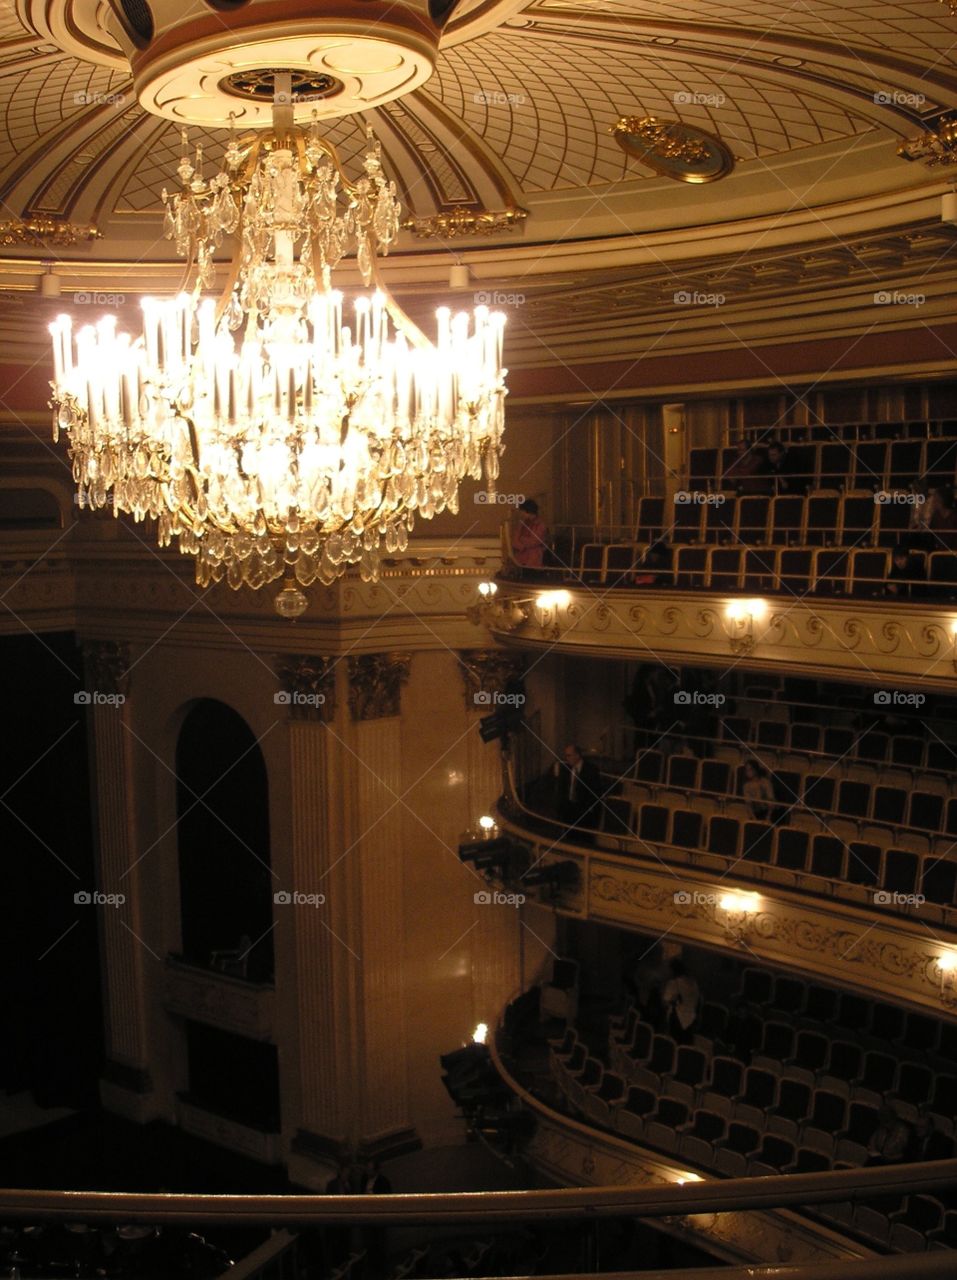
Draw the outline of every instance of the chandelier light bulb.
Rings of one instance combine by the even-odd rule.
[[[74,331],[69,315],[52,323],[54,438],[63,430],[68,437],[79,504],[156,520],[158,541],[195,557],[197,582],[257,587],[286,575],[302,586],[333,582],[353,563],[366,581],[377,578],[380,552],[405,552],[414,520],[458,509],[458,486],[466,475],[495,487],[504,421],[503,316],[484,307],[454,315],[444,306],[436,312],[436,341],[429,341],[399,307],[380,278],[378,263],[398,237],[400,205],[381,167],[380,146],[370,136],[361,178],[349,183],[332,148],[313,129],[306,131],[277,131],[271,142],[228,143],[221,172],[206,181],[199,152],[194,165],[186,149],[177,171],[182,189],[166,199],[166,233],[189,263],[192,287],[172,299],[143,298],[141,335],[119,332],[113,315]],[[331,285],[332,272],[348,249],[354,252],[367,291],[350,300]],[[215,276],[213,253],[230,236],[239,240],[226,293],[218,299],[207,295]]]

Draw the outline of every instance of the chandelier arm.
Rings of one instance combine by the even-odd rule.
[[[234,234],[237,241],[237,246],[232,256],[228,278],[216,306],[215,322],[218,326],[227,307],[242,269],[243,237],[245,214],[245,199],[238,202],[239,214],[237,225]],[[241,178],[237,179],[232,185],[237,192],[242,191],[252,177],[259,159],[260,139],[255,138],[246,157],[244,171]]]
[[[411,344],[420,349],[431,349],[434,345],[425,334],[406,313],[395,299],[382,276],[377,255],[372,255],[372,277],[377,289],[383,294],[386,309],[398,331],[402,333]]]

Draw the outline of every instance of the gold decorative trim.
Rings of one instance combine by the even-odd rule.
[[[11,219],[0,222],[0,246],[28,245],[35,247],[72,247],[83,241],[90,241],[101,238],[101,233],[93,224],[81,225],[41,216],[29,219]]]
[[[609,130],[626,154],[650,168],[657,174],[679,181],[696,184],[714,182],[726,176],[734,169],[734,156],[718,136],[679,121],[662,120],[652,116],[624,116]]]
[[[489,710],[497,694],[504,694],[509,681],[521,677],[524,673],[527,663],[524,654],[503,650],[470,650],[460,652],[466,704],[467,711]]]
[[[520,208],[509,208],[495,211],[487,210],[472,210],[459,207],[452,210],[422,217],[411,217],[402,222],[402,228],[411,231],[419,239],[451,239],[464,236],[493,235],[507,232],[521,225],[528,216],[528,211]]]
[[[94,640],[83,644],[84,663],[87,678],[90,688],[101,694],[125,696],[128,691],[130,664],[130,649],[128,644],[123,642]]]
[[[919,134],[901,142],[897,153],[900,157],[909,161],[921,160],[929,167],[957,164],[957,112],[950,111],[942,113],[926,122],[928,127]]]
[[[349,656],[349,699],[350,709],[354,720],[363,721],[398,716],[400,712],[401,690],[410,673],[411,653],[391,653]]]
[[[319,721],[328,724],[334,718],[335,706],[335,670],[336,660],[330,656],[290,655],[279,655],[276,661],[277,675],[282,686],[281,692],[276,695],[277,706],[287,706],[292,719]]]

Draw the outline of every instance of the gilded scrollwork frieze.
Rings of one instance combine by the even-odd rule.
[[[940,954],[950,948],[949,930],[922,922],[919,916],[875,913],[855,904],[775,894],[775,887],[759,880],[747,885],[739,881],[708,880],[687,867],[662,864],[660,869],[625,866],[617,856],[594,851],[581,855],[583,876],[579,893],[566,895],[564,909],[575,916],[587,913],[597,918],[699,943],[741,949],[772,964],[786,958],[789,965],[802,971],[886,993],[943,1014]]]
[[[642,592],[639,600],[631,590],[614,590],[597,597],[587,590],[574,588],[547,593],[549,603],[520,611],[509,608],[512,599],[520,603],[529,590],[524,583],[502,583],[496,600],[497,610],[486,619],[493,636],[501,633],[511,645],[539,647],[544,640],[569,651],[605,649],[610,656],[633,656],[637,639],[644,650],[678,662],[733,660],[743,655],[750,663],[767,668],[807,666],[817,672],[847,672],[879,682],[896,678],[903,683],[921,681],[952,689],[957,670],[956,608],[942,604],[896,606],[891,600],[856,600],[844,597],[806,599],[772,596],[750,600],[742,595],[731,598],[703,598],[701,593]]]

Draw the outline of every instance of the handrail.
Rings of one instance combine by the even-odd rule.
[[[704,1280],[719,1276],[721,1280],[954,1280],[954,1258],[951,1250],[932,1253],[909,1254],[859,1260],[831,1259],[822,1262],[796,1265],[773,1263],[702,1269],[656,1270],[651,1271],[604,1273],[604,1280]],[[582,1280],[581,1273],[549,1276],[537,1276],[535,1280]],[[512,1277],[504,1280],[527,1280],[527,1277]]]
[[[638,1187],[605,1187],[540,1190],[374,1195],[249,1195],[161,1194],[7,1189],[0,1191],[0,1220],[27,1222],[58,1221],[111,1223],[262,1224],[277,1226],[342,1224],[390,1226],[537,1222],[622,1217],[659,1218],[683,1214],[714,1213],[838,1202],[879,1196],[942,1191],[957,1184],[957,1158],[934,1162],[882,1167]]]

